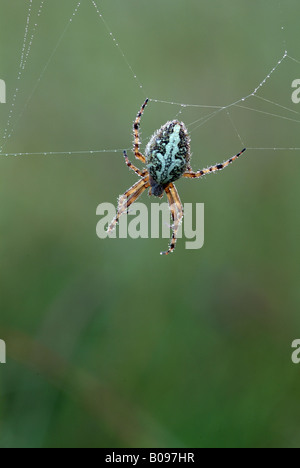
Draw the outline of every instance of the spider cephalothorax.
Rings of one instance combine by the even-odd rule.
[[[120,217],[123,213],[127,212],[131,204],[138,199],[145,189],[149,188],[149,194],[162,198],[164,191],[168,199],[171,214],[173,221],[173,230],[172,239],[168,250],[161,254],[168,254],[174,251],[177,237],[177,232],[183,217],[183,208],[177,191],[173,182],[181,177],[192,178],[198,178],[210,173],[218,171],[226,167],[240,156],[246,150],[244,149],[239,153],[225,162],[196,172],[193,172],[190,166],[190,139],[186,128],[184,124],[176,120],[168,122],[162,126],[159,130],[154,133],[146,147],[145,156],[139,152],[139,129],[141,117],[146,106],[149,100],[147,99],[140,110],[134,123],[134,151],[136,158],[146,165],[145,169],[141,171],[129,161],[126,151],[124,151],[125,162],[141,179],[124,193],[119,199],[117,215],[108,227],[108,233],[112,232],[118,222]]]

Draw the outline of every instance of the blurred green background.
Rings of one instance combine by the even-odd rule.
[[[75,155],[0,157],[0,289],[0,338],[7,342],[7,365],[0,365],[0,447],[300,447],[300,368],[291,363],[291,342],[300,337],[299,240],[300,224],[298,167],[299,151],[250,150],[235,165],[220,174],[197,181],[181,180],[176,184],[183,202],[205,202],[205,246],[200,250],[186,250],[181,239],[173,255],[163,258],[158,253],[167,247],[167,239],[98,239],[96,235],[96,207],[103,202],[115,203],[118,196],[137,180],[126,168],[120,152]],[[144,89],[140,87],[89,0],[85,0],[53,53],[77,2],[72,0],[45,2],[22,79],[16,81],[29,1],[19,0],[0,0],[1,78],[7,82],[7,104],[0,104],[0,129],[3,134],[15,88],[19,86],[12,124],[23,111],[4,152],[76,151],[131,148],[132,122],[145,97],[188,104],[227,105],[251,93],[282,57],[287,47],[289,55],[299,59],[299,1],[180,0],[102,0],[98,5]],[[230,115],[247,147],[299,147],[299,123],[239,108],[230,108]],[[241,149],[241,143],[225,111],[192,132],[193,169],[222,161]],[[300,65],[287,58],[258,94],[300,113],[291,100],[291,82],[300,77]],[[143,144],[155,129],[176,116],[181,107],[151,101],[142,121]],[[244,106],[298,120],[298,115],[252,97]],[[206,115],[207,109],[187,107],[179,115],[188,125]],[[41,2],[34,0],[31,25]],[[35,88],[33,96],[23,113],[25,102]],[[142,200],[149,205],[152,201],[145,194]]]

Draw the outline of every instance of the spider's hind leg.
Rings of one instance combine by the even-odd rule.
[[[146,177],[140,180],[129,189],[125,193],[119,197],[117,212],[117,214],[108,227],[107,232],[109,234],[114,230],[122,214],[127,213],[129,208],[131,204],[135,202],[150,185],[149,182],[149,177]]]
[[[172,230],[173,229],[171,242],[170,243],[169,248],[166,252],[161,252],[161,255],[167,255],[173,252],[175,248],[177,240],[177,233],[183,218],[183,208],[176,188],[171,182],[165,189],[168,200],[173,222]]]

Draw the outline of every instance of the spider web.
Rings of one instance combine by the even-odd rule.
[[[276,26],[280,39],[276,45],[277,58],[261,80],[254,82],[248,92],[232,102],[206,104],[188,103],[162,99],[146,91],[143,81],[139,77],[129,59],[127,53],[118,39],[102,11],[103,2],[99,0],[69,1],[67,17],[60,22],[51,46],[47,47],[47,53],[43,54],[40,67],[34,84],[30,90],[26,81],[26,74],[31,58],[33,49],[37,42],[40,47],[44,45],[40,24],[45,15],[53,14],[53,7],[48,0],[28,0],[25,4],[25,8],[19,8],[25,13],[24,30],[17,68],[15,90],[9,102],[0,142],[0,156],[61,155],[76,155],[108,153],[119,153],[125,148],[102,148],[70,149],[62,151],[54,147],[50,152],[47,147],[46,151],[7,151],[7,146],[13,144],[15,135],[43,81],[46,77],[48,70],[55,66],[55,55],[62,45],[70,29],[78,27],[83,5],[86,9],[88,3],[98,22],[99,37],[94,40],[104,41],[104,35],[113,46],[116,52],[113,59],[119,62],[118,66],[129,74],[132,85],[136,90],[141,101],[148,96],[153,105],[175,108],[169,119],[185,117],[189,119],[186,123],[190,133],[195,136],[203,127],[213,124],[217,129],[220,122],[217,118],[222,117],[222,126],[225,118],[232,134],[234,142],[253,151],[300,151],[299,131],[300,113],[290,99],[293,90],[288,83],[286,97],[282,102],[274,98],[274,90],[270,83],[275,83],[274,87],[276,91],[282,77],[281,72],[290,73],[290,83],[296,78],[299,70],[300,60],[289,52],[284,25]],[[260,132],[260,138],[257,138],[259,128],[271,127],[274,120],[281,121],[282,133]],[[254,124],[251,132],[247,126],[251,115],[256,116],[252,120],[259,123],[257,128]],[[281,1],[278,8],[282,12],[283,7]],[[286,145],[277,143],[288,141]],[[57,3],[54,8],[59,8]]]

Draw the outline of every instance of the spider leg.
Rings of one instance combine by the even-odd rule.
[[[140,160],[144,163],[146,162],[145,157],[140,153],[139,148],[140,143],[139,134],[139,130],[141,118],[145,108],[149,101],[149,99],[146,99],[146,100],[141,108],[141,109],[137,115],[136,119],[133,126],[134,132],[134,151],[136,158]]]
[[[172,237],[169,247],[168,251],[162,252],[161,251],[161,255],[167,255],[174,251],[177,239],[177,235],[179,227],[182,221],[183,215],[183,208],[176,188],[171,182],[165,189],[168,200],[173,222],[172,230],[173,228]]]
[[[192,171],[190,167],[183,175],[183,177],[190,178],[199,178],[207,174],[211,173],[216,172],[223,169],[239,158],[246,150],[246,148],[239,153],[233,157],[221,164],[218,164],[202,170],[195,172]]]
[[[147,176],[136,183],[122,195],[119,197],[117,214],[110,224],[107,230],[108,234],[112,232],[116,226],[120,218],[123,213],[127,213],[130,206],[133,203],[141,196],[145,189],[149,188],[150,184],[149,181],[149,177]]]
[[[124,151],[124,155],[125,161],[128,167],[132,170],[138,175],[141,177],[143,177],[145,176],[147,171],[145,170],[142,171],[140,170],[130,162],[126,151]]]

